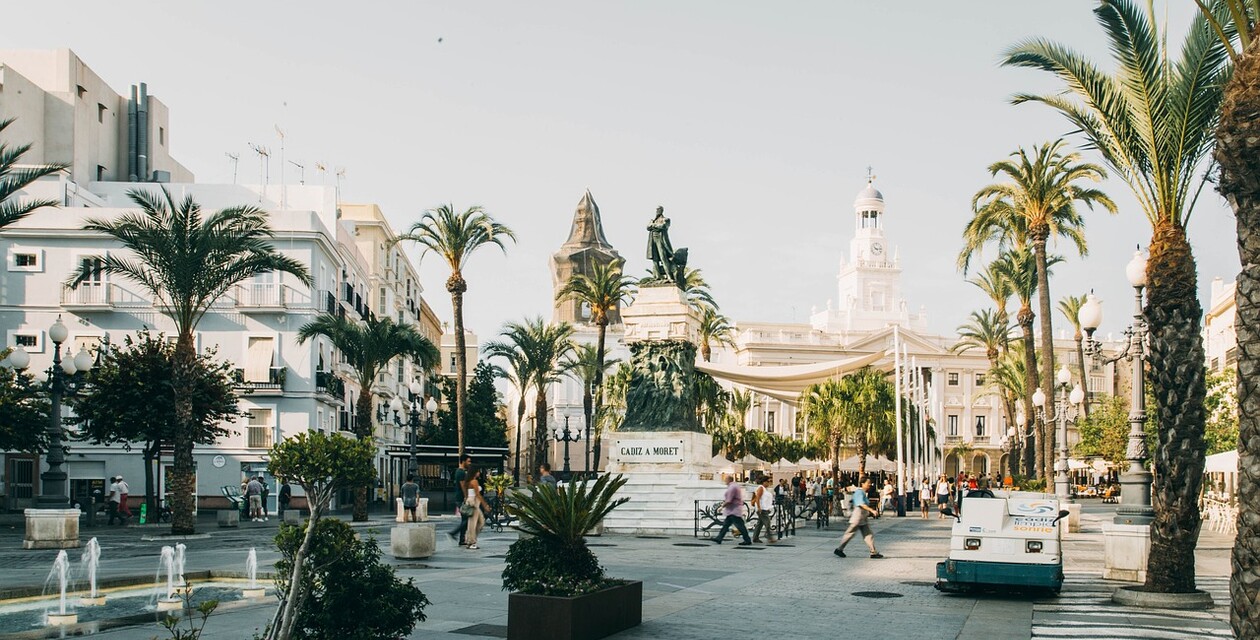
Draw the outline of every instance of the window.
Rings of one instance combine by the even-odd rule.
[[[81,85],[76,85],[77,97],[82,98],[87,92],[86,88]]]
[[[316,425],[317,429],[320,433],[324,433],[325,429],[324,412],[323,408],[317,408],[317,416]]]
[[[589,303],[583,300],[580,304],[579,317],[584,320],[591,319],[591,307]]]
[[[449,370],[450,373],[456,373],[457,371],[456,356],[455,352],[450,355]]]
[[[386,289],[382,287],[379,291],[379,303],[378,308],[382,310],[386,308],[387,297],[387,293]]]
[[[24,253],[14,255],[14,262],[15,266],[22,267],[37,267],[38,261],[36,254]]]
[[[270,337],[249,337],[245,371],[245,382],[251,382],[270,383],[270,370],[273,366],[274,340]]]
[[[980,388],[986,384],[986,373],[977,373],[975,376],[975,385]]]
[[[947,418],[947,436],[958,436],[958,415],[949,415]]]
[[[25,349],[37,348],[39,345],[38,335],[30,334],[18,334],[14,336],[15,346],[19,346]]]
[[[159,145],[164,147],[165,143],[165,131],[164,127],[159,127]]]
[[[271,409],[252,409],[248,410],[247,448],[270,448],[272,444],[271,413]]]
[[[104,104],[98,103],[98,123],[104,123],[104,116],[107,111],[107,107]]]
[[[951,372],[947,374],[947,382],[948,386],[958,386],[960,378],[958,372]]]
[[[107,169],[104,165],[97,165],[96,170],[96,182],[105,181],[106,177]]]
[[[7,267],[9,271],[20,272],[43,272],[43,250],[30,248],[18,247],[14,246],[9,249],[7,260]]]
[[[766,417],[766,421],[765,430],[768,432],[773,432],[775,428],[775,411],[768,411]]]
[[[976,417],[975,424],[975,435],[978,437],[983,437],[987,436],[986,427],[986,416],[981,415]]]

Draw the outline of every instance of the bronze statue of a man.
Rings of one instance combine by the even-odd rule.
[[[652,269],[653,279],[678,284],[681,280],[683,270],[686,264],[687,249],[683,248],[676,250],[672,247],[668,233],[670,221],[664,214],[664,207],[658,206],[655,216],[648,226],[649,238],[646,257],[652,261]]]

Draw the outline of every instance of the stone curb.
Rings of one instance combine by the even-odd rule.
[[[1186,610],[1201,610],[1213,608],[1214,603],[1210,593],[1200,590],[1190,593],[1167,593],[1144,591],[1144,587],[1137,586],[1133,587],[1120,587],[1113,593],[1112,601],[1122,605],[1146,608]]]

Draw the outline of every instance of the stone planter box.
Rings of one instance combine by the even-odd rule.
[[[642,583],[637,580],[593,593],[574,597],[545,596],[509,593],[508,640],[526,640],[546,637],[550,640],[597,640],[640,625],[642,621]]]

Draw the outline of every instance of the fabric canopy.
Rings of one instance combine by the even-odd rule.
[[[1206,457],[1205,473],[1211,472],[1222,473],[1237,473],[1238,469],[1239,455],[1237,450],[1231,450]]]
[[[758,458],[752,454],[748,454],[735,463],[744,471],[753,470],[762,470],[770,468],[770,464],[765,461]]]
[[[769,366],[751,366],[729,365],[700,361],[695,364],[696,369],[728,382],[740,385],[794,406],[798,404],[801,392],[810,385],[846,375],[891,356],[884,351],[871,354],[827,362],[801,365]]]
[[[720,455],[713,457],[710,462],[710,465],[716,468],[720,471],[734,472],[737,464]]]
[[[773,470],[777,472],[794,472],[799,470],[801,468],[795,463],[790,461],[785,458],[781,458],[779,461],[773,464]]]
[[[865,468],[867,472],[878,471],[892,472],[896,471],[896,463],[892,461],[882,458],[877,458],[867,455]],[[859,470],[859,457],[855,455],[840,461],[839,470],[854,472]]]
[[[1068,464],[1069,470],[1077,470],[1088,469],[1092,466],[1083,461],[1073,458],[1068,458]]]

